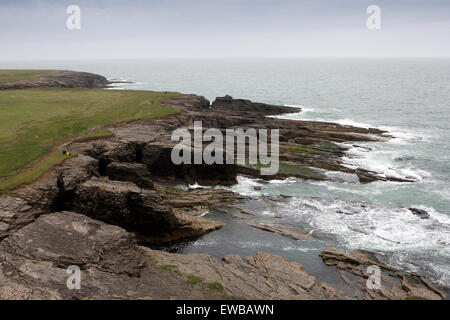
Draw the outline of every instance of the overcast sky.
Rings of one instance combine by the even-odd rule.
[[[168,57],[309,57],[387,57],[450,56],[450,0],[320,0],[109,0],[0,0],[0,60],[41,59],[90,59],[109,58],[114,59]],[[367,15],[366,8],[374,3],[381,8],[381,30],[368,30],[366,26]],[[66,8],[73,3],[81,8],[81,30],[68,30],[66,26],[68,16]]]

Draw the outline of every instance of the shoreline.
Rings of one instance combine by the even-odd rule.
[[[201,119],[206,126],[224,129],[239,126],[256,126],[282,129],[280,139],[282,144],[280,160],[285,164],[285,172],[273,178],[295,177],[312,180],[327,180],[311,167],[353,174],[364,184],[382,179],[368,171],[345,168],[339,162],[345,150],[334,144],[344,141],[373,141],[369,135],[382,135],[380,130],[341,126],[334,123],[308,121],[266,120],[270,113],[281,114],[290,107],[275,106],[227,97],[219,98],[211,104],[203,97],[192,95],[183,95],[164,101],[169,105],[184,111],[178,114],[146,121],[140,120],[118,124],[110,129],[114,136],[93,141],[75,141],[71,151],[77,153],[79,157],[67,159],[60,167],[54,168],[43,178],[0,198],[1,250],[8,258],[0,263],[0,268],[4,268],[17,258],[15,251],[23,257],[13,263],[21,275],[18,280],[7,277],[7,284],[24,286],[23,295],[30,288],[45,287],[50,291],[39,291],[43,298],[51,293],[65,299],[68,293],[51,281],[47,282],[36,279],[26,283],[31,275],[21,270],[27,264],[41,265],[43,276],[50,272],[65,272],[60,256],[33,253],[20,244],[26,239],[34,241],[36,248],[60,252],[72,263],[81,262],[96,274],[109,270],[108,279],[100,282],[109,286],[115,277],[120,277],[125,287],[134,285],[133,279],[123,280],[122,273],[131,274],[132,278],[152,270],[159,270],[163,278],[172,277],[173,265],[181,275],[205,279],[197,282],[209,284],[220,283],[220,293],[243,298],[297,299],[353,298],[338,288],[333,288],[305,272],[302,266],[275,255],[259,254],[246,260],[233,256],[224,259],[228,267],[237,270],[249,268],[248,278],[236,279],[223,283],[209,268],[223,268],[223,262],[205,256],[171,255],[138,247],[135,238],[141,243],[148,242],[158,243],[200,236],[221,228],[223,224],[200,217],[207,210],[229,207],[246,200],[227,190],[200,190],[182,191],[169,185],[179,181],[185,184],[196,183],[214,186],[218,184],[234,185],[239,173],[258,178],[255,168],[233,166],[224,171],[222,167],[196,166],[175,167],[166,160],[174,144],[170,142],[170,133],[174,128],[189,127],[193,119]],[[351,273],[355,278],[346,285],[356,292],[357,299],[404,298],[413,297],[436,299],[446,298],[444,294],[421,275],[412,275],[393,270],[377,261],[371,254],[358,251],[348,254],[330,249],[324,251],[322,258],[328,267]],[[115,244],[105,265],[97,260],[98,252],[87,250],[103,241],[91,226],[101,220],[102,228],[112,228],[110,224],[122,228],[108,234]],[[379,265],[390,286],[372,292],[360,285],[367,274],[363,269],[369,265]],[[265,232],[273,232],[299,240],[304,236],[300,230],[256,223],[256,228]],[[272,281],[267,291],[249,290],[253,285],[251,276]],[[126,247],[134,253],[126,256],[127,263],[118,262],[118,252],[123,252],[123,242],[115,238],[118,233],[127,238]],[[74,245],[83,246],[79,252],[73,252],[61,241],[70,234]],[[254,224],[252,212],[241,210],[233,215],[248,218],[243,220]],[[48,239],[33,231],[47,228],[53,232]],[[99,297],[97,290],[78,293],[85,297]],[[195,270],[197,258],[205,262],[205,270]],[[89,240],[79,243],[78,234],[92,234]],[[155,294],[149,286],[134,294]],[[280,269],[292,272],[297,278],[281,276]],[[293,289],[297,294],[284,290],[274,291],[276,285]],[[136,262],[146,259],[145,267],[137,267]],[[61,229],[61,225],[69,221],[73,227]],[[4,284],[0,289],[0,296],[5,294],[7,288]],[[79,255],[86,249],[87,255]],[[44,268],[49,262],[52,268]],[[156,260],[156,266],[149,262]]]

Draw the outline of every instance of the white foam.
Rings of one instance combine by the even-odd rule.
[[[430,177],[430,173],[424,170],[418,169],[409,165],[403,166],[394,162],[398,154],[383,154],[383,148],[377,149],[372,141],[366,143],[359,143],[359,147],[349,143],[345,143],[337,144],[349,149],[345,152],[346,156],[342,158],[343,164],[349,168],[354,169],[360,168],[377,173],[378,176],[384,178],[389,177],[406,180],[415,181],[420,181],[426,178]],[[407,145],[425,141],[425,136],[414,132],[406,132],[396,127],[376,126],[355,121],[349,118],[345,118],[331,121],[342,125],[366,128],[377,128],[388,132],[383,135],[387,138],[381,141],[378,136],[372,136],[385,144],[394,145]],[[276,118],[296,120],[306,120],[303,112],[298,113],[286,114],[272,117]],[[322,119],[313,119],[316,121],[325,121]],[[333,178],[333,173],[329,175]],[[341,182],[350,182],[345,180]],[[287,105],[293,107],[295,105]],[[303,107],[299,105],[295,107]]]
[[[312,112],[316,110],[315,109],[311,107],[309,107],[298,105],[291,105],[287,104],[283,106],[295,108],[300,108],[302,109],[302,113]]]
[[[399,155],[398,150],[384,150],[382,145],[380,146],[373,143],[364,145],[339,144],[348,148],[345,155],[342,159],[343,165],[349,168],[354,169],[360,168],[365,170],[372,171],[382,178],[391,177],[405,180],[420,181],[431,176],[431,174],[424,170],[416,168],[410,165],[396,164],[395,159]]]
[[[238,184],[231,187],[230,190],[235,192],[244,196],[257,196],[261,194],[261,192],[259,192],[254,188],[257,187],[263,187],[262,183],[258,182],[258,180],[242,176],[238,176],[237,178]]]
[[[393,138],[387,141],[389,142],[387,143],[401,145],[405,145],[428,141],[430,137],[424,134],[420,133],[413,132],[411,131],[407,132],[398,128],[392,127],[386,127],[380,126],[379,129],[384,131],[388,131],[383,135],[388,136]]]
[[[125,90],[125,88],[118,86],[112,86],[112,85],[109,87],[105,89],[110,90]]]
[[[346,173],[338,171],[328,171],[324,173],[328,179],[334,182],[347,183],[351,183],[356,184],[360,182],[358,176],[355,174]]]
[[[336,199],[332,200],[312,198],[293,198],[287,203],[279,203],[278,211],[297,221],[298,225],[307,226],[316,233],[337,236],[339,242],[349,249],[364,249],[373,251],[397,253],[404,252],[405,256],[401,260],[397,255],[395,263],[402,265],[402,261],[407,261],[410,255],[426,255],[431,252],[450,259],[450,218],[446,215],[438,212],[432,208],[421,206],[413,206],[427,211],[431,218],[427,220],[421,219],[413,214],[406,208],[397,208],[379,205],[362,204]],[[446,275],[450,275],[450,266],[447,266]],[[440,264],[437,268],[446,268]]]
[[[290,184],[299,182],[299,179],[291,177],[281,180],[276,179],[268,181],[272,184]]]
[[[197,183],[196,183],[192,185],[189,185],[189,189],[207,189],[212,187],[209,186],[203,186]]]
[[[368,124],[357,122],[351,119],[339,119],[335,121],[333,121],[333,122],[346,126],[350,126],[363,128],[370,129],[368,128],[373,128],[375,127]]]
[[[316,248],[309,248],[297,247],[291,246],[287,246],[282,248],[283,251],[290,251],[305,252],[318,251],[318,249]]]
[[[128,79],[121,77],[117,77],[115,78],[108,78],[108,81],[114,82],[118,81],[125,82],[129,81]]]
[[[365,196],[367,195],[367,191],[360,188],[354,188],[354,184],[335,182],[334,183],[325,181],[313,181],[309,183],[316,185],[321,186],[325,188],[330,191],[334,191],[348,193],[356,194],[358,195]],[[377,191],[376,191],[371,190],[371,194],[377,194],[381,193],[381,190]]]

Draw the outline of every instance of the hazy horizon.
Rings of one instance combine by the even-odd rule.
[[[354,0],[322,1],[318,3],[302,0],[229,0],[225,1],[209,0],[194,0],[190,2],[180,0],[158,1],[133,0],[125,2],[116,0],[61,0],[3,0],[0,4],[0,39],[3,44],[0,54],[0,61],[55,60],[88,60],[105,59],[116,60],[224,58],[450,58],[450,1],[398,0]],[[381,10],[381,30],[369,30],[365,24],[369,15],[365,12],[369,5],[378,5]],[[78,5],[81,9],[81,30],[68,30],[65,22],[70,15],[66,12],[68,5]]]

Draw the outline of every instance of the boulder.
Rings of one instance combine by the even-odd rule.
[[[145,190],[130,182],[112,181],[105,178],[94,178],[80,185],[76,192],[73,204],[73,211],[84,214],[92,218],[124,228],[128,231],[135,232],[141,242],[151,242],[155,243],[172,241],[184,238],[198,236],[222,228],[222,224],[201,218],[188,216],[181,213],[175,213],[172,209],[163,199],[156,190]]]
[[[198,184],[207,186],[216,185],[232,185],[237,184],[237,175],[238,173],[237,166],[233,164],[214,164],[208,165],[204,163],[200,164],[185,164],[175,165],[173,162],[171,157],[173,146],[157,144],[148,144],[143,148],[142,155],[142,162],[147,165],[152,175],[168,179],[174,180],[178,179],[183,180],[190,184],[198,183]]]
[[[260,117],[266,115],[277,115],[287,113],[300,112],[302,108],[295,108],[283,106],[278,106],[261,103],[252,102],[248,100],[238,99],[233,99],[231,96],[227,95],[223,97],[217,97],[215,101],[212,104],[212,109],[215,111],[220,111],[224,112],[235,111],[242,112],[240,113],[248,112],[256,114]]]
[[[142,233],[162,232],[175,228],[178,224],[169,206],[165,205],[162,199],[155,190],[145,190],[130,182],[112,181],[105,178],[94,178],[80,185],[77,190],[73,205],[74,211],[104,222],[120,226],[130,231],[134,231]]]
[[[224,294],[212,290],[205,286],[192,284],[186,277],[157,266],[136,243],[134,236],[124,230],[73,212],[59,212],[43,215],[32,223],[22,228],[0,243],[0,299],[84,299],[122,299],[220,299]],[[77,266],[80,271],[80,289],[67,287],[67,283],[71,274],[67,268]]]
[[[122,163],[114,162],[107,165],[106,171],[106,175],[112,180],[123,181],[127,181],[135,183],[139,187],[146,189],[153,189],[154,187],[153,183],[151,180],[151,176],[147,168],[144,164],[136,163]]]
[[[427,211],[421,209],[413,208],[409,208],[409,212],[410,211],[415,215],[421,218],[422,219],[429,219],[430,217],[430,216]]]

